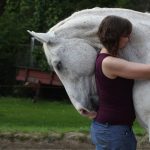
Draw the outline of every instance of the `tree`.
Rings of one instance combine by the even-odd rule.
[[[53,26],[58,22],[71,15],[73,12],[88,8],[99,7],[117,7],[128,8],[141,11],[150,11],[150,4],[149,0],[141,1],[143,0],[112,0],[114,1],[106,0],[93,0],[89,1],[85,0],[34,0],[1,0],[0,3],[0,61],[0,87],[7,85],[13,85],[15,81],[15,69],[16,63],[23,65],[29,65],[29,58],[28,54],[30,49],[30,43],[31,37],[26,31],[27,29],[36,31],[37,32],[47,32],[47,30]],[[42,47],[37,46],[34,51],[34,57],[38,60],[37,63],[38,66],[45,70],[48,70],[48,66],[43,52],[42,51]],[[1,87],[0,92],[3,91]],[[38,45],[38,43],[35,44]],[[17,62],[16,60],[17,57]]]
[[[1,0],[0,3],[0,16],[3,14],[5,5],[6,4],[6,0]]]
[[[146,11],[150,11],[150,1],[148,0],[143,0],[145,1],[141,0],[118,0],[117,2],[117,6],[125,8],[132,9],[138,11],[145,12]]]

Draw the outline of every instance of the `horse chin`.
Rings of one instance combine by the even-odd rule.
[[[93,107],[93,106],[92,102],[91,104],[84,104],[84,105],[76,100],[77,99],[71,99],[71,101],[76,110],[83,116],[85,116],[91,118],[95,118],[96,114],[97,114],[96,111],[97,109]]]

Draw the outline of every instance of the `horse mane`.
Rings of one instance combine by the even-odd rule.
[[[102,46],[99,40],[97,33],[99,26],[100,23],[103,18],[108,15],[115,15],[122,16],[128,18],[135,24],[138,22],[138,23],[142,23],[146,25],[150,26],[150,24],[148,20],[150,19],[150,15],[148,13],[144,13],[132,10],[119,8],[104,8],[94,7],[96,8],[82,10],[74,13],[69,17],[61,21],[51,28],[48,32],[49,33],[54,32],[56,36],[56,37],[60,38],[69,39],[74,38],[78,38],[86,40],[91,46],[98,49],[102,47]],[[137,18],[136,20],[134,19]]]

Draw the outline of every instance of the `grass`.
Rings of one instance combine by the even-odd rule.
[[[55,131],[59,132],[76,131],[85,131],[89,130],[90,120],[86,118],[79,115],[76,111],[71,104],[66,103],[62,102],[57,102],[43,101],[41,100],[36,103],[32,103],[31,99],[8,98],[7,98],[0,98],[0,132],[6,131],[13,132],[44,132]]]
[[[82,117],[75,109],[71,104],[64,102],[55,102],[39,100],[37,103],[32,103],[31,99],[16,98],[8,97],[1,97],[0,100],[0,132],[23,132],[32,133],[34,132],[39,133],[58,132],[63,133],[72,131],[85,132],[89,132],[89,131],[91,120],[85,117]],[[137,135],[142,135],[146,132],[141,128],[137,122],[135,122],[134,126],[134,130]]]
[[[146,134],[146,130],[145,129],[141,127],[137,121],[135,121],[133,126],[133,130],[136,135],[138,136],[142,136]]]

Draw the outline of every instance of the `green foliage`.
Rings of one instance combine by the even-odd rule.
[[[117,3],[118,7],[121,7],[135,10],[145,12],[146,11],[150,11],[150,1],[148,0],[144,0],[144,3],[143,0],[117,0]]]
[[[29,58],[30,54],[30,35],[25,30],[33,30],[37,32],[47,32],[47,30],[61,20],[71,15],[73,12],[88,8],[99,7],[117,7],[128,8],[142,11],[146,10],[150,10],[149,0],[141,1],[143,0],[112,0],[114,1],[106,0],[93,0],[89,1],[85,0],[34,0],[6,0],[6,2],[3,1],[2,10],[0,16],[0,71],[0,94],[4,93],[8,93],[13,90],[9,87],[9,91],[2,87],[6,86],[12,86],[15,81],[15,65],[24,65],[28,66],[30,62]],[[41,48],[35,49],[34,52],[34,56],[32,56],[36,58],[36,65],[43,70],[49,70],[46,60]]]
[[[40,69],[40,70],[45,71],[50,71],[50,67],[47,62],[46,59],[43,49],[41,47],[37,47],[37,45],[34,49],[32,54],[34,62],[33,63],[34,65],[33,66]]]

